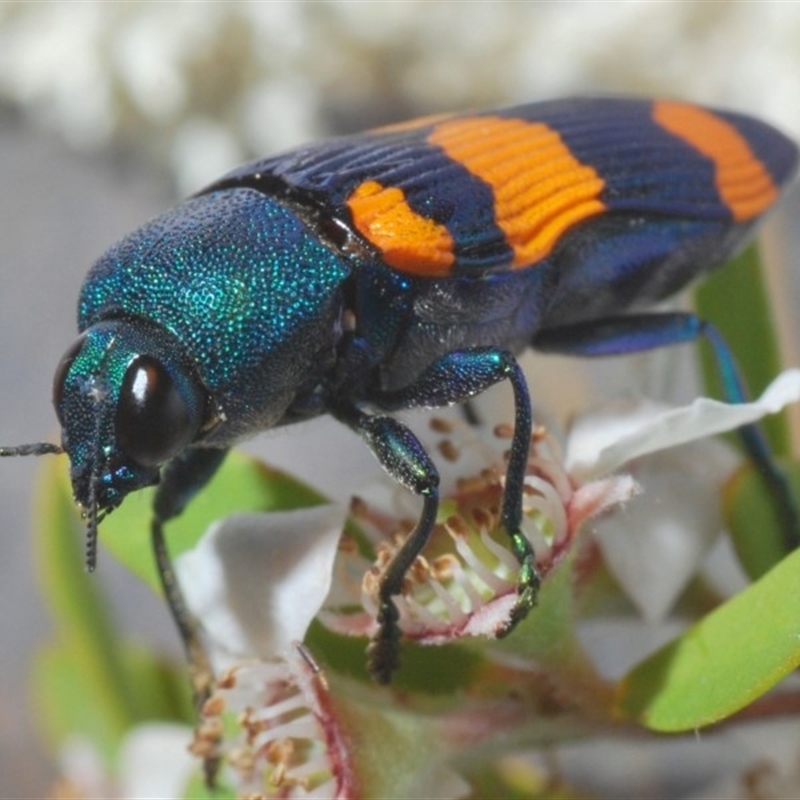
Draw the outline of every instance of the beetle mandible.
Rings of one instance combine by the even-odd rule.
[[[131,492],[157,483],[151,537],[165,593],[197,675],[205,670],[202,647],[172,570],[162,528],[212,476],[232,444],[269,428],[328,413],[358,433],[390,476],[423,499],[419,522],[380,579],[378,633],[370,648],[370,669],[379,681],[388,682],[396,666],[400,634],[393,597],[431,533],[438,507],[437,468],[411,430],[390,415],[395,410],[458,404],[507,379],[514,389],[515,425],[500,516],[520,566],[517,601],[505,634],[534,606],[539,581],[532,547],[520,531],[523,484],[532,420],[526,381],[514,356],[527,347],[579,355],[629,353],[706,337],[716,352],[730,401],[744,399],[731,355],[714,329],[690,313],[642,313],[638,310],[669,296],[740,247],[794,173],[799,152],[790,140],[763,122],[741,115],[668,100],[575,98],[478,113],[433,117],[306,146],[240,167],[114,245],[92,268],[79,295],[79,339],[67,351],[55,375],[54,404],[62,430],[62,445],[42,443],[0,449],[1,456],[67,452],[74,495],[88,517],[87,565],[94,568],[97,524]],[[794,504],[757,428],[742,431],[750,456],[765,470],[794,529],[798,530]]]

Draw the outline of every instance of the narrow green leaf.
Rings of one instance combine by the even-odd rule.
[[[194,546],[211,523],[234,513],[242,512],[287,510],[312,506],[325,502],[324,497],[303,483],[283,472],[268,467],[256,459],[234,450],[228,456],[220,469],[208,485],[188,506],[180,516],[166,525],[165,533],[172,558]],[[150,525],[154,489],[139,491],[131,496],[103,522],[101,533],[102,542],[122,564],[160,593],[160,585],[153,558],[150,540]]]
[[[68,478],[65,459],[48,459],[43,463],[36,491],[35,549],[42,591],[54,619],[69,660],[69,670],[91,687],[91,701],[103,719],[104,739],[115,743],[136,718],[136,706],[123,662],[115,626],[99,593],[97,583],[85,572],[82,545],[83,528],[75,511]]]
[[[753,396],[758,396],[782,368],[779,348],[757,246],[751,245],[702,282],[695,291],[695,304],[698,315],[716,326],[722,334],[735,356],[745,382]],[[776,456],[788,456],[790,452],[790,436],[787,414],[783,412],[764,419],[763,426]],[[701,347],[701,368],[707,392],[714,398],[723,399],[717,364],[709,347]]]
[[[724,499],[725,521],[741,564],[751,579],[758,579],[779,562],[792,547],[794,543],[786,543],[787,535],[772,494],[770,493],[762,475],[750,464],[744,464],[725,488]],[[793,489],[795,497],[800,497],[800,463],[791,464],[781,463]]]
[[[619,684],[617,701],[620,712],[654,730],[668,732],[692,730],[722,720],[754,701],[800,665],[800,606],[797,602],[797,588],[800,583],[800,550],[782,561],[761,579],[725,603],[681,636],[636,666]]]
[[[175,661],[166,660],[152,650],[137,644],[127,643],[123,652],[125,669],[131,692],[134,696],[137,722],[157,721],[182,722],[193,726],[196,720],[190,683],[187,677],[186,666],[182,659]]]
[[[194,722],[188,681],[183,668],[175,668],[144,649],[127,647],[122,656],[127,677],[127,688],[134,694],[136,701],[136,718],[121,722],[114,702],[110,703],[94,683],[92,674],[85,669],[85,657],[80,648],[72,646],[70,641],[59,641],[41,649],[34,662],[32,686],[37,721],[47,741],[55,751],[69,737],[82,736],[93,744],[109,769],[115,766],[119,745],[124,736],[136,723],[156,720]]]
[[[85,660],[79,652],[62,643],[44,648],[38,653],[33,665],[31,688],[33,692],[35,716],[40,732],[54,752],[70,737],[83,736],[94,745],[108,767],[115,762],[117,749],[126,729],[125,719],[121,719],[115,704],[107,702],[105,696],[93,688],[91,674],[85,670],[83,664]]]

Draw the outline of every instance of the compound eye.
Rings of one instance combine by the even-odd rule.
[[[118,448],[140,465],[146,467],[158,467],[179,453],[193,438],[199,426],[199,415],[195,404],[183,394],[190,394],[188,387],[179,387],[162,363],[150,356],[139,356],[128,367],[121,388],[116,417],[116,440]]]
[[[86,338],[83,334],[73,343],[63,356],[58,365],[55,373],[53,385],[53,403],[59,423],[63,426],[64,422],[63,408],[64,390],[67,377],[74,361],[84,344]]]

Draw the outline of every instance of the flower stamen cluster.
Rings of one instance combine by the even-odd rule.
[[[220,678],[211,699],[204,706],[202,728],[223,731],[226,776],[242,796],[257,798],[345,798],[353,796],[347,757],[341,731],[330,706],[327,686],[322,675],[304,651],[292,658],[284,660],[242,662],[227,670]]]
[[[505,482],[505,458],[495,444],[509,439],[514,431],[507,425],[499,425],[493,430],[494,447],[479,438],[475,430],[464,422],[435,418],[430,425],[435,436],[442,437],[434,444],[456,474],[449,483],[445,477],[439,519],[425,550],[409,569],[400,594],[394,599],[400,614],[399,625],[405,636],[425,644],[441,643],[466,636],[495,636],[516,600],[519,564],[509,548],[508,537],[502,526],[500,508]],[[575,487],[564,467],[558,443],[540,426],[532,435],[523,496],[523,532],[536,550],[538,570],[544,577],[569,550],[584,520],[629,497],[635,490],[632,480],[615,478],[592,485],[593,502],[586,502],[586,487]],[[371,635],[375,629],[378,591],[383,573],[413,529],[414,522],[383,511],[364,499],[358,498],[351,505],[351,518],[359,527],[375,556],[371,562],[352,537],[345,537],[337,559],[335,584],[339,587],[335,604],[329,602],[319,618],[337,632]],[[355,574],[363,574],[358,599],[353,596]],[[341,602],[343,586],[350,587],[349,602]],[[625,482],[626,491],[610,491],[621,481]],[[608,503],[600,502],[603,492],[610,492]]]

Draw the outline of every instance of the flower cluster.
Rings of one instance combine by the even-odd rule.
[[[539,569],[544,577],[542,608],[502,645],[494,640],[515,598],[517,566],[502,540],[497,509],[504,481],[502,446],[510,432],[501,424],[487,438],[457,418],[434,419],[432,444],[451,466],[445,471],[442,514],[426,553],[412,566],[398,603],[404,636],[435,656],[438,646],[463,644],[481,666],[453,672],[455,684],[465,681],[472,699],[457,703],[431,721],[423,711],[419,675],[411,678],[412,694],[380,689],[344,673],[335,651],[352,638],[374,633],[375,581],[413,523],[405,497],[377,491],[353,502],[349,512],[333,504],[289,512],[234,516],[212,527],[195,548],[178,559],[178,572],[193,610],[203,624],[218,673],[217,688],[204,710],[200,730],[214,746],[199,753],[221,759],[220,778],[242,797],[325,797],[388,796],[398,779],[390,761],[410,759],[418,769],[410,796],[465,796],[468,788],[452,769],[452,756],[467,742],[476,747],[503,730],[515,729],[523,742],[538,736],[528,714],[546,702],[563,713],[585,712],[592,725],[605,713],[604,725],[615,727],[610,685],[597,672],[588,678],[598,687],[594,695],[570,690],[587,679],[585,655],[578,649],[563,655],[575,618],[567,622],[558,643],[537,641],[553,591],[563,605],[603,584],[606,563],[647,617],[664,616],[696,571],[719,529],[719,489],[736,461],[721,444],[705,441],[709,433],[735,428],[800,398],[800,371],[784,373],[756,403],[734,407],[702,399],[685,408],[669,408],[642,401],[603,408],[576,421],[566,442],[566,458],[552,435],[541,429],[534,433],[525,490],[525,532],[537,549]],[[665,519],[674,516],[672,551],[664,543]],[[414,762],[421,735],[430,746],[426,761]],[[508,691],[492,702],[501,674]],[[702,464],[702,470],[685,481],[691,462]],[[332,633],[308,627],[316,616]],[[504,705],[509,695],[519,696],[514,712]],[[686,548],[705,523],[701,544]],[[532,689],[532,676],[551,687]],[[406,716],[398,734],[397,715]],[[364,654],[362,637],[354,652]]]
[[[394,109],[433,111],[590,91],[623,91],[684,96],[747,108],[791,129],[800,129],[797,89],[799,9],[793,3],[755,3],[584,4],[578,14],[571,4],[524,4],[508,0],[466,4],[455,13],[450,4],[364,3],[330,0],[323,5],[296,3],[195,4],[191,3],[59,4],[11,0],[0,4],[0,99],[20,106],[29,117],[83,148],[133,143],[170,168],[183,194],[194,191],[252,153],[262,155],[336,130],[350,131],[389,120]]]

